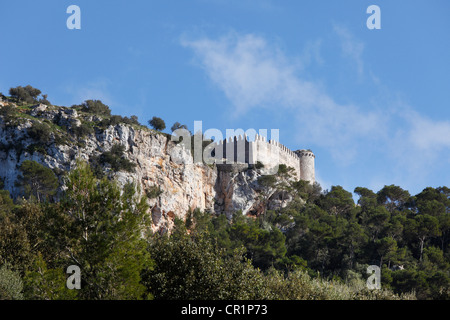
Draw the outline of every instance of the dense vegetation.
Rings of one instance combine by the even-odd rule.
[[[401,298],[450,299],[450,253],[448,247],[450,232],[450,188],[427,188],[415,196],[398,186],[386,186],[377,192],[361,187],[352,190],[359,198],[356,204],[352,193],[337,185],[323,192],[319,185],[291,179],[292,169],[281,165],[277,174],[258,178],[262,208],[256,216],[244,216],[237,211],[231,219],[196,210],[188,213],[186,221],[176,220],[171,234],[152,234],[146,199],[139,197],[135,185],[127,185],[121,190],[108,171],[134,171],[134,165],[124,157],[125,148],[119,144],[93,158],[89,164],[80,162],[74,171],[56,176],[53,171],[33,161],[22,161],[16,185],[24,196],[13,201],[0,178],[0,299],[300,299],[397,299]],[[32,123],[24,133],[32,142],[26,150],[44,153],[48,144],[76,141],[116,124],[140,125],[135,115],[129,118],[111,115],[110,108],[98,100],[89,100],[73,108],[81,114],[81,124],[65,131],[57,117],[52,121],[39,119],[30,115],[30,105],[39,102],[40,91],[28,86],[11,89],[7,105],[0,108],[3,126],[14,125],[24,117]],[[367,265],[381,266],[382,290],[369,291],[365,285]],[[71,265],[81,266],[82,290],[69,290],[66,286],[66,268]],[[279,200],[291,199],[288,205],[279,210],[268,210],[267,204],[275,198]],[[156,130],[165,130],[165,122],[155,116],[149,124]],[[157,186],[145,191],[148,198],[158,198],[163,191]],[[9,145],[0,144],[0,150],[19,149],[25,146],[16,142]],[[66,186],[56,198],[56,190],[61,182]],[[172,131],[186,126],[175,122]],[[254,170],[264,167],[259,162]],[[203,141],[204,147],[211,141]]]
[[[49,148],[60,145],[76,145],[82,148],[86,145],[86,140],[91,135],[100,134],[112,126],[121,125],[127,125],[144,130],[147,128],[140,124],[137,116],[123,117],[119,115],[112,115],[110,107],[99,100],[87,100],[79,105],[74,105],[70,108],[54,106],[49,103],[45,94],[39,100],[40,90],[29,85],[10,88],[10,97],[0,95],[3,106],[0,105],[0,123],[7,129],[14,129],[21,125],[26,128],[24,137],[16,137],[17,133],[13,132],[6,135],[4,141],[0,142],[0,150],[7,152],[13,148],[19,157],[24,150],[31,154],[36,152],[47,156]],[[105,165],[110,167],[111,171],[115,172],[120,170],[133,171],[135,165],[123,157],[124,151],[123,146],[117,145],[110,150],[90,159],[95,172],[100,176]],[[45,103],[47,106],[40,105]]]
[[[37,151],[45,154],[48,146],[53,143],[57,145],[68,143],[73,143],[83,147],[83,141],[87,136],[101,132],[109,127],[119,125],[127,125],[142,129],[148,128],[140,124],[137,115],[125,116],[113,115],[109,106],[105,104],[100,100],[87,100],[78,105],[73,105],[69,108],[54,106],[47,100],[48,96],[45,94],[41,94],[41,90],[28,85],[24,87],[20,86],[9,89],[9,96],[5,96],[0,93],[0,100],[4,105],[0,107],[0,117],[6,127],[16,127],[19,125],[31,120],[32,126],[27,133],[29,137],[36,140],[36,143],[28,147],[28,151],[33,152]],[[164,120],[158,117],[154,117],[147,123],[155,132],[168,136],[168,134],[160,132],[166,128]],[[50,121],[48,118],[48,114],[42,117],[44,111],[33,112],[34,108],[40,106],[41,103],[48,106],[47,112],[57,112]],[[77,121],[80,121],[76,125],[67,123],[67,114],[72,114],[77,113]],[[187,129],[187,125],[182,125],[177,122],[172,127],[172,131],[178,129],[183,128]],[[20,146],[13,147],[20,150],[25,149]],[[65,116],[61,114],[68,112]],[[66,136],[68,132],[71,136]]]
[[[450,230],[450,189],[446,187],[434,188],[427,188],[415,196],[397,186],[386,186],[376,193],[366,188],[357,187],[354,191],[359,197],[359,201],[355,204],[351,193],[338,186],[333,186],[330,191],[321,192],[318,185],[313,186],[303,181],[292,181],[287,183],[283,176],[289,171],[281,165],[279,175],[262,177],[260,182],[281,192],[286,192],[295,198],[286,208],[276,211],[269,211],[255,219],[244,218],[238,215],[233,223],[227,223],[219,217],[212,218],[208,227],[214,233],[219,232],[217,237],[224,248],[232,248],[242,244],[246,247],[248,257],[252,259],[253,264],[264,270],[273,267],[279,270],[287,270],[300,267],[312,275],[318,272],[326,278],[346,281],[354,275],[355,270],[362,274],[365,265],[379,265],[382,270],[382,285],[397,293],[415,291],[418,299],[448,299],[450,292],[450,253],[448,249]]]
[[[350,194],[341,187],[334,187],[328,192],[320,192],[320,188],[301,181],[281,186],[296,196],[289,206],[277,212],[269,211],[258,217],[247,217],[237,212],[230,221],[223,215],[216,216],[196,210],[189,213],[185,222],[178,220],[171,236],[150,233],[146,201],[138,197],[134,185],[126,185],[122,193],[114,181],[96,177],[88,164],[82,163],[65,177],[66,190],[59,202],[47,202],[46,197],[36,196],[38,190],[46,190],[47,195],[55,185],[50,173],[29,162],[23,169],[24,174],[42,174],[47,182],[46,186],[37,188],[32,179],[22,179],[24,189],[29,180],[28,197],[14,204],[7,191],[0,191],[0,294],[2,298],[51,299],[341,299],[387,299],[412,298],[411,291],[420,299],[447,299],[449,286],[448,239],[449,190],[445,188],[428,188],[413,198],[399,187],[387,186],[377,193],[360,187],[355,191],[361,196],[356,207]],[[365,268],[370,264],[382,265],[382,290],[369,291],[365,286]],[[82,271],[82,290],[66,289],[66,268],[71,265],[79,265]],[[404,265],[404,270],[398,270],[394,266]],[[274,181],[280,181],[281,172]]]
[[[105,166],[108,166],[114,172],[122,171],[133,172],[136,164],[124,157],[125,149],[123,145],[118,144],[114,144],[110,149],[112,150],[103,152],[99,157],[95,156],[90,159],[91,166],[93,170],[97,177],[101,177],[104,173]]]

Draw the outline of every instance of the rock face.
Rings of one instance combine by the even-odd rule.
[[[285,207],[293,199],[288,193],[277,190],[273,188],[263,188],[258,182],[258,178],[262,176],[261,170],[250,168],[239,164],[228,167],[217,166],[218,171],[215,187],[215,212],[226,214],[229,219],[234,213],[239,211],[243,214],[257,216],[263,213],[266,209],[271,210],[277,210]]]
[[[98,130],[80,139],[76,139],[69,143],[56,143],[55,132],[43,150],[29,149],[35,142],[27,133],[35,122],[50,122],[59,126],[59,134],[68,135],[67,130],[80,125],[87,117],[83,118],[73,109],[40,105],[33,107],[26,117],[11,125],[0,116],[0,177],[13,197],[21,197],[21,192],[15,185],[21,163],[26,160],[34,160],[61,174],[74,168],[78,159],[88,161],[111,149],[116,143],[125,146],[125,157],[136,164],[134,172],[120,171],[112,174],[122,186],[129,182],[135,183],[145,197],[149,190],[160,190],[156,195],[148,197],[154,230],[166,230],[171,228],[175,217],[185,219],[187,212],[198,208],[204,211],[224,213],[228,216],[235,212],[258,214],[261,209],[261,191],[257,181],[260,174],[258,170],[245,167],[227,169],[201,164],[194,164],[191,153],[168,139],[165,135],[146,129],[124,124],[111,125],[102,130]],[[102,119],[94,119],[91,115],[88,121],[97,121]],[[105,170],[110,170],[106,165]]]
[[[127,146],[129,160],[137,164],[135,173],[118,173],[119,180],[124,182],[132,180],[139,181],[144,191],[156,186],[160,187],[161,193],[157,198],[149,199],[149,203],[152,208],[152,218],[155,228],[170,228],[174,217],[184,219],[187,212],[197,208],[212,212],[214,208],[214,187],[216,179],[216,170],[201,164],[194,164],[190,152],[175,144],[162,135],[140,130],[136,131],[124,126],[119,126],[107,132],[107,140],[119,139],[120,143]]]
[[[249,170],[245,168],[235,168],[231,170],[225,170],[219,167],[217,180],[215,186],[216,197],[215,212],[225,213],[230,218],[234,212],[240,211],[244,214],[253,213],[257,213],[257,206],[260,201],[258,193],[256,190],[258,189],[258,184],[257,180],[260,175],[256,170]]]

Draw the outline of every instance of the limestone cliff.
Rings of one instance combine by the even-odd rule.
[[[266,210],[276,210],[285,207],[293,198],[285,192],[280,191],[275,188],[264,188],[258,183],[258,178],[262,176],[262,171],[243,164],[238,165],[218,165],[217,176],[217,180],[215,186],[215,212],[223,213],[230,217],[236,212],[242,212],[242,214],[258,216]]]
[[[128,182],[135,182],[144,196],[159,186],[159,192],[152,197],[148,197],[154,230],[170,229],[175,217],[184,219],[188,211],[197,208],[202,210],[230,215],[237,211],[256,214],[261,211],[261,195],[257,180],[260,174],[258,170],[245,168],[237,170],[219,170],[214,166],[193,163],[191,152],[173,142],[165,135],[141,126],[120,123],[99,128],[82,137],[72,135],[73,129],[83,124],[95,124],[101,121],[101,117],[80,112],[72,108],[39,105],[19,110],[11,119],[0,118],[0,177],[13,197],[21,196],[20,191],[15,185],[19,172],[20,164],[26,160],[34,160],[52,169],[60,177],[75,166],[77,159],[89,161],[112,148],[116,143],[125,147],[124,157],[136,165],[134,172],[119,171],[113,173],[107,165],[103,168],[123,186]],[[45,124],[53,130],[45,143],[36,144],[36,137],[30,136],[30,129],[38,123]]]
[[[42,105],[33,107],[21,116],[15,118],[12,125],[0,117],[0,177],[4,183],[5,189],[9,190],[13,197],[20,197],[20,191],[15,185],[19,171],[20,164],[26,160],[34,160],[52,169],[60,174],[72,169],[76,164],[77,159],[89,160],[103,152],[110,150],[114,144],[122,144],[125,148],[125,157],[136,165],[134,172],[120,171],[112,174],[122,186],[131,181],[138,185],[143,194],[152,187],[156,186],[160,187],[160,193],[157,197],[148,199],[152,212],[152,218],[154,229],[169,228],[175,216],[183,218],[188,210],[197,208],[212,211],[214,207],[216,172],[213,168],[199,164],[193,164],[190,152],[173,143],[164,135],[151,130],[130,125],[123,124],[111,125],[102,130],[98,130],[78,140],[67,140],[63,143],[57,141],[56,136],[69,134],[62,129],[70,130],[73,126],[77,126],[86,121],[100,121],[95,116],[79,115],[74,109],[58,107],[47,108]],[[26,133],[35,123],[47,123],[58,127],[53,127],[52,138],[42,147],[36,150],[29,147],[36,145],[35,140]],[[106,165],[105,171],[109,171]]]

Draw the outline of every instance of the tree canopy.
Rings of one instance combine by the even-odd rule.
[[[77,106],[73,106],[73,107],[77,107],[81,109],[82,111],[102,116],[109,116],[111,115],[111,111],[109,107],[110,106],[105,105],[101,100],[85,100],[81,105]]]
[[[149,119],[149,124],[154,130],[161,131],[165,129],[166,127],[164,120],[158,117],[154,116],[150,121]]]
[[[18,102],[28,103],[29,104],[33,103],[38,102],[37,98],[41,93],[41,91],[29,85],[28,85],[24,87],[20,86],[14,88],[10,88],[9,92],[10,96]]]
[[[19,169],[21,173],[18,177],[17,186],[22,187],[25,197],[32,197],[36,198],[38,202],[47,199],[55,194],[58,186],[58,180],[55,174],[51,169],[40,164],[35,161],[26,160],[22,162],[22,163]]]
[[[133,183],[121,186],[110,176],[96,175],[89,164],[81,162],[63,178],[64,186],[57,198],[52,199],[58,181],[51,170],[33,161],[24,161],[20,168],[22,174],[19,183],[29,199],[12,201],[8,191],[0,191],[0,297],[13,299],[296,299],[449,299],[450,266],[448,246],[450,230],[449,190],[445,187],[425,189],[414,197],[398,186],[387,186],[378,192],[359,186],[354,191],[359,197],[356,205],[351,193],[340,186],[334,186],[328,191],[321,192],[320,186],[293,180],[288,167],[281,167],[277,174],[260,179],[260,187],[271,189],[260,201],[264,205],[281,190],[293,198],[286,206],[265,210],[263,214],[245,216],[239,211],[230,216],[212,214],[196,209],[188,212],[185,221],[174,218],[174,228],[168,233],[152,233],[148,201]],[[381,266],[382,290],[369,291],[365,286],[366,270],[369,265]],[[81,290],[69,290],[65,284],[67,277],[65,271],[68,265],[78,265],[82,271]],[[117,145],[103,158],[111,164],[116,161],[108,157],[123,157],[123,147]]]
[[[183,123],[183,125],[178,122],[176,122],[172,125],[171,130],[172,132],[176,131],[178,129],[186,129],[186,130],[188,129],[187,125],[184,125]]]

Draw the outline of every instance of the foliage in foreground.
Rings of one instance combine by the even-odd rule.
[[[33,203],[25,202],[15,206],[6,200],[2,201],[0,220],[0,266],[11,262],[13,270],[19,272],[24,281],[24,296],[28,299],[141,299],[149,296],[142,284],[140,274],[144,268],[151,268],[152,262],[146,250],[146,242],[142,237],[148,224],[146,200],[136,197],[133,186],[128,186],[122,191],[115,182],[96,178],[87,164],[79,163],[78,168],[71,172],[67,177],[65,194],[58,203]],[[82,289],[71,291],[66,288],[66,268],[71,265],[78,265],[82,271]]]
[[[146,230],[149,225],[146,201],[136,196],[137,192],[132,185],[127,185],[122,191],[114,181],[97,178],[87,163],[79,163],[77,168],[66,176],[66,190],[58,203],[27,201],[13,203],[7,191],[0,193],[0,277],[0,287],[2,298],[11,299],[142,299],[376,299],[400,299],[390,291],[368,292],[361,279],[358,285],[346,284],[336,280],[329,281],[309,274],[302,259],[293,257],[271,266],[263,263],[264,258],[274,262],[278,256],[285,254],[284,237],[279,231],[260,230],[256,223],[249,223],[245,217],[237,215],[233,225],[221,216],[213,219],[210,215],[195,211],[186,223],[178,221],[172,236],[151,234]],[[81,290],[69,290],[66,286],[67,275],[66,270],[71,264],[81,267]],[[249,254],[252,250],[254,260],[264,268],[256,267]],[[231,238],[224,236],[230,230]],[[291,264],[289,268],[279,267]]]
[[[56,191],[58,180],[52,171],[32,161],[24,161],[20,168],[22,173],[16,185],[22,188],[25,199],[14,202],[7,191],[0,189],[0,245],[1,297],[36,299],[215,299],[370,299],[411,298],[414,291],[418,299],[449,299],[450,265],[448,247],[450,228],[450,191],[447,187],[429,188],[414,196],[397,186],[386,186],[377,193],[365,188],[354,189],[360,197],[356,206],[352,194],[338,185],[322,193],[317,185],[286,179],[290,169],[282,167],[278,174],[260,181],[262,186],[280,192],[289,193],[293,199],[288,206],[277,210],[268,210],[258,217],[247,217],[238,212],[229,220],[223,215],[216,216],[196,210],[189,213],[185,222],[179,221],[172,236],[151,235],[147,230],[150,225],[146,200],[138,197],[134,185],[126,185],[122,191],[115,182],[91,170],[97,166],[82,163],[65,177],[65,191],[59,196],[59,202],[49,202]],[[365,268],[374,263],[382,268],[382,291],[367,291],[364,281]],[[72,264],[82,268],[82,290],[70,291],[65,287],[66,270]],[[99,158],[99,162],[107,163],[113,168],[122,164],[123,147],[116,146]],[[147,196],[157,196],[162,191],[156,187]],[[267,202],[272,194],[263,192],[263,201]]]
[[[266,273],[254,267],[244,255],[245,248],[235,249],[230,255],[224,248],[220,248],[207,231],[191,229],[188,233],[182,222],[178,222],[175,232],[170,238],[166,236],[159,236],[153,239],[150,245],[150,252],[155,262],[155,268],[144,275],[144,281],[148,288],[154,295],[155,299],[179,299],[188,300],[221,299],[243,300],[247,299],[292,300],[330,300],[415,299],[413,294],[399,296],[388,290],[368,290],[364,281],[358,277],[348,284],[337,281],[328,281],[319,277],[313,278],[303,269],[292,270],[286,273],[271,267]]]
[[[0,300],[19,300],[23,299],[23,283],[21,278],[19,274],[9,269],[6,264],[0,267]]]

